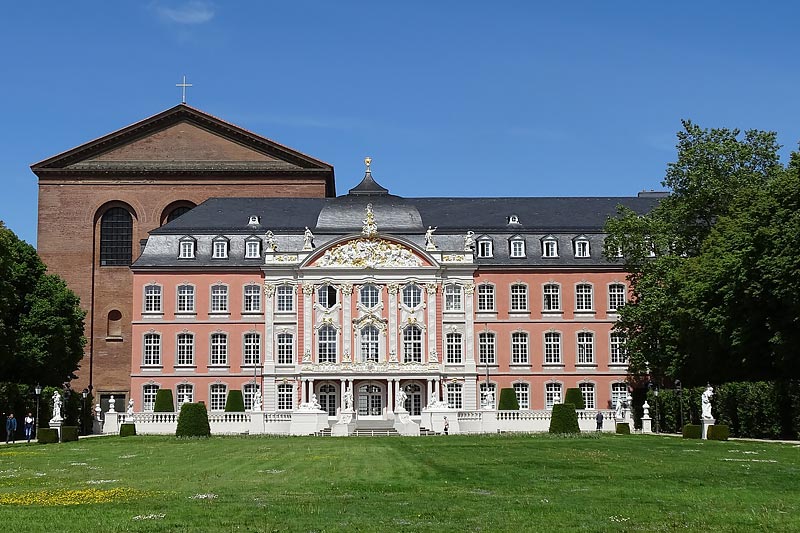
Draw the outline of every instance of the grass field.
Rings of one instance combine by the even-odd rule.
[[[55,445],[21,445],[0,447],[0,528],[1,532],[105,531],[414,531],[458,532],[465,531],[661,531],[684,530],[739,531],[800,531],[800,446],[749,442],[703,442],[656,436],[604,436],[593,438],[549,438],[545,436],[460,436],[417,438],[217,438],[181,441],[166,437],[102,437]]]

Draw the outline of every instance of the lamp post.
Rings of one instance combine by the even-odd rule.
[[[89,394],[89,390],[85,388],[82,392],[82,400],[81,423],[81,430],[84,435],[86,434],[86,423],[85,425],[86,419],[86,401]]]
[[[659,434],[659,427],[658,406],[659,387],[656,385],[653,390],[655,401],[655,432]]]
[[[683,416],[682,393],[682,385],[680,380],[676,378],[675,382],[675,386],[676,392],[678,396],[679,402],[679,433],[683,433]]]
[[[34,425],[34,431],[36,436],[38,437],[38,433],[37,429],[39,426],[39,400],[42,390],[41,384],[37,383],[34,388],[36,399],[36,417]]]

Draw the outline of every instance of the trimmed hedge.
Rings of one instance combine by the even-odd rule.
[[[184,403],[181,407],[176,430],[176,437],[210,437],[210,427],[205,404],[201,403]]]
[[[135,436],[136,434],[135,423],[123,423],[120,427],[119,436],[122,437]]]
[[[563,404],[557,404],[553,405],[549,430],[549,433],[562,434],[580,433],[580,429],[578,423],[577,415],[574,404],[565,403]]]
[[[626,422],[624,423],[616,423],[615,433],[619,434],[630,435],[630,424]]]
[[[78,440],[79,428],[76,426],[61,426],[61,442],[69,442]]]
[[[225,408],[225,412],[245,412],[244,401],[242,391],[234,389],[229,391],[226,400]]]
[[[726,425],[711,425],[707,430],[707,440],[719,440],[724,441],[728,440],[729,436],[729,427]]]
[[[585,409],[585,405],[584,401],[583,396],[579,388],[567,388],[565,395],[564,403],[570,403],[574,405],[576,409],[580,410]]]
[[[500,395],[499,399],[498,410],[519,410],[519,405],[515,390],[512,388],[502,388],[500,391]]]
[[[171,389],[157,389],[153,412],[174,412],[175,410],[172,391]]]
[[[58,432],[56,429],[48,428],[38,428],[37,433],[37,441],[41,444],[55,443],[59,442],[58,437]]]
[[[683,438],[692,439],[702,439],[702,426],[694,424],[686,424],[683,428],[682,434]]]

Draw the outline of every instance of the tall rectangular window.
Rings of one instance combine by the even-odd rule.
[[[144,300],[144,313],[151,313],[162,312],[162,290],[161,286],[155,285],[149,285],[145,287]]]
[[[277,402],[278,410],[293,410],[293,385],[289,384],[282,384],[278,386],[278,393]]]
[[[180,406],[184,403],[193,403],[194,399],[193,393],[194,389],[193,385],[189,384],[179,384],[176,388],[176,394],[177,400],[178,410],[180,410]]]
[[[624,347],[624,337],[618,333],[610,333],[610,340],[609,348],[610,352],[610,364],[623,364],[627,363],[627,358]]]
[[[256,365],[260,364],[260,334],[256,332],[245,333],[243,340],[243,365]]]
[[[113,207],[104,213],[100,222],[100,266],[130,266],[132,254],[133,220],[129,212],[121,207]]]
[[[228,352],[227,335],[224,333],[212,333],[210,341],[210,365],[228,365]]]
[[[547,383],[546,386],[545,409],[551,409],[556,401],[557,399],[559,402],[563,401],[563,396],[561,390],[562,388],[560,383]]]
[[[628,388],[627,383],[613,383],[611,386],[611,402],[612,408],[616,407],[619,400],[624,405],[627,400]]]
[[[179,285],[177,289],[177,313],[191,313],[195,311],[195,288],[191,285]]]
[[[446,360],[446,364],[462,364],[463,360],[462,349],[462,335],[459,333],[448,333],[445,340]]]
[[[154,333],[149,333],[144,335],[144,341],[143,346],[144,348],[143,365],[161,365],[161,338],[160,334]]]
[[[447,284],[444,289],[444,297],[445,311],[460,311],[463,309],[462,302],[462,295],[461,286],[454,284]]]
[[[277,348],[278,364],[294,364],[293,335],[290,333],[282,333],[277,335]]]
[[[589,311],[593,310],[593,304],[592,285],[588,284],[578,284],[576,287],[576,311]]]
[[[261,312],[261,287],[258,285],[246,285],[244,288],[244,312],[250,313]]]
[[[577,334],[577,364],[589,364],[594,363],[594,334],[590,332],[581,332]]]
[[[583,397],[585,409],[596,409],[595,386],[593,383],[581,383],[579,387]]]
[[[213,285],[211,288],[211,312],[214,313],[228,312],[228,287],[224,285]]]
[[[612,284],[608,286],[608,309],[611,311],[616,311],[626,303],[626,292],[625,285],[621,284]]]
[[[459,383],[450,383],[446,385],[447,397],[447,403],[449,408],[456,409],[463,409],[463,385]]]
[[[212,384],[210,390],[210,411],[224,411],[227,394],[227,386],[223,384]]]
[[[324,326],[318,330],[318,363],[326,362],[335,363],[337,360],[337,330],[331,326]]]
[[[561,334],[557,332],[547,332],[544,337],[545,347],[545,355],[544,360],[545,364],[561,364]]]
[[[256,394],[260,395],[260,385],[252,383],[248,383],[243,386],[243,394],[244,404],[245,410],[253,410],[253,401]]]
[[[154,384],[148,384],[143,386],[143,393],[142,410],[145,412],[152,412],[154,408],[155,400],[156,396],[159,386]]]
[[[294,309],[294,288],[290,285],[279,285],[276,290],[276,303],[278,312],[292,312]]]
[[[246,242],[245,258],[260,258],[260,240],[250,240]]]
[[[511,311],[527,311],[528,307],[528,295],[527,286],[523,284],[515,284],[511,286]]]
[[[176,364],[180,366],[194,365],[194,336],[190,333],[180,333],[177,338],[177,351]]]
[[[528,334],[524,332],[514,332],[512,335],[512,364],[528,364]]]
[[[520,409],[530,409],[530,398],[529,385],[526,383],[514,383],[513,386]]]
[[[496,354],[495,333],[483,332],[479,334],[479,364],[496,364]]]
[[[493,285],[487,284],[482,284],[478,286],[478,311],[494,311],[495,307],[495,289]]]
[[[561,307],[560,286],[556,284],[545,284],[543,287],[543,311],[560,311]]]

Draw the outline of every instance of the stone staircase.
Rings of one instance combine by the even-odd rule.
[[[392,421],[382,420],[360,420],[351,436],[371,437],[380,436],[401,436],[394,428]],[[434,436],[439,435],[439,433],[421,426],[420,431],[420,436]],[[315,433],[315,436],[326,437],[331,436],[331,427]]]

